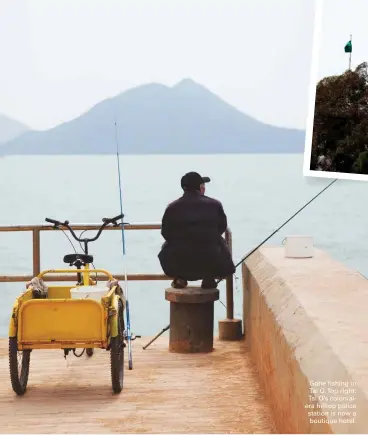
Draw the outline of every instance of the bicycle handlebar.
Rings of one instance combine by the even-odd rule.
[[[117,221],[125,216],[122,214],[118,215],[113,218],[104,218],[102,219],[103,223],[99,229],[96,236],[95,237],[90,239],[86,238],[82,239],[78,237],[77,236],[74,231],[69,225],[69,221],[61,222],[58,221],[53,219],[48,218],[44,218],[46,222],[51,223],[55,225],[55,227],[64,226],[70,231],[74,239],[78,241],[79,242],[92,242],[97,240],[100,236],[104,228],[111,223],[115,225],[118,225]]]
[[[117,222],[116,221],[123,218],[125,216],[122,214],[119,215],[113,218],[102,218],[102,222],[103,222],[106,223],[104,222],[112,223],[117,225]]]
[[[59,225],[63,225],[63,224],[56,220],[48,218],[45,218],[45,221],[56,225],[59,226]],[[70,222],[66,221],[65,221],[67,225]]]

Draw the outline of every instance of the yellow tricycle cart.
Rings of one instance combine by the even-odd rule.
[[[16,394],[23,395],[26,391],[28,381],[31,351],[35,349],[63,349],[65,358],[71,351],[79,358],[85,351],[90,358],[93,354],[93,349],[98,348],[110,351],[111,359],[111,378],[113,392],[120,393],[123,387],[124,367],[124,352],[126,335],[124,317],[126,303],[123,291],[119,284],[108,271],[100,269],[90,269],[88,265],[93,264],[93,256],[88,254],[88,243],[97,240],[104,228],[110,224],[118,225],[117,221],[123,218],[123,214],[111,219],[105,218],[95,238],[78,238],[67,220],[63,223],[52,219],[45,219],[57,228],[66,227],[79,243],[84,243],[84,254],[75,253],[64,256],[64,262],[76,267],[78,282],[74,285],[46,286],[43,278],[47,275],[58,274],[70,274],[71,269],[51,270],[43,271],[28,284],[25,292],[18,297],[13,307],[9,330],[9,360],[11,384]],[[108,279],[107,283],[97,283],[97,274],[104,274]],[[96,274],[96,281],[91,278],[91,273]],[[84,350],[79,354],[75,353],[78,348]]]

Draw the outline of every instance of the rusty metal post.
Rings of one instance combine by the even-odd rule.
[[[233,319],[234,315],[234,308],[233,287],[233,275],[231,275],[226,278],[226,301],[227,319]],[[232,234],[230,229],[228,228],[226,231],[225,236],[225,240],[229,248],[231,256],[232,256]]]
[[[234,317],[234,309],[233,288],[233,276],[231,275],[226,278],[226,303],[227,319],[233,319]]]
[[[214,311],[214,302],[219,299],[219,289],[203,289],[199,287],[188,287],[184,289],[166,289],[165,295],[165,299],[170,301],[170,328],[169,351],[177,353],[207,353],[213,351]]]
[[[33,236],[33,276],[37,276],[40,272],[40,230],[38,229],[34,229],[32,230]]]
[[[239,340],[243,337],[242,326],[242,319],[234,319],[234,296],[233,275],[229,275],[231,276],[226,277],[226,312],[227,318],[223,320],[219,321],[219,336],[220,340]],[[229,249],[232,256],[232,233],[228,227],[225,234],[225,239],[229,248]]]

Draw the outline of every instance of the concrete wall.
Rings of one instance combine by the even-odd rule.
[[[245,336],[254,362],[259,372],[259,377],[274,411],[274,416],[279,433],[368,433],[368,282],[363,276],[331,258],[324,252],[316,249],[314,259],[284,259],[284,249],[267,247],[259,250],[249,258],[243,266],[244,310],[244,324]],[[322,415],[312,414],[327,412],[329,421]]]

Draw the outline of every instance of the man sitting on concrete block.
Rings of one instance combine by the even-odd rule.
[[[228,246],[222,236],[227,227],[227,219],[222,204],[218,201],[205,195],[205,183],[211,182],[208,177],[201,177],[197,172],[189,172],[182,177],[181,184],[184,193],[180,198],[169,204],[163,216],[161,233],[165,241],[158,256],[164,273],[173,278],[172,287],[177,288],[185,288],[189,281],[202,280],[202,288],[217,288],[215,277],[225,277],[234,273],[235,269]]]

